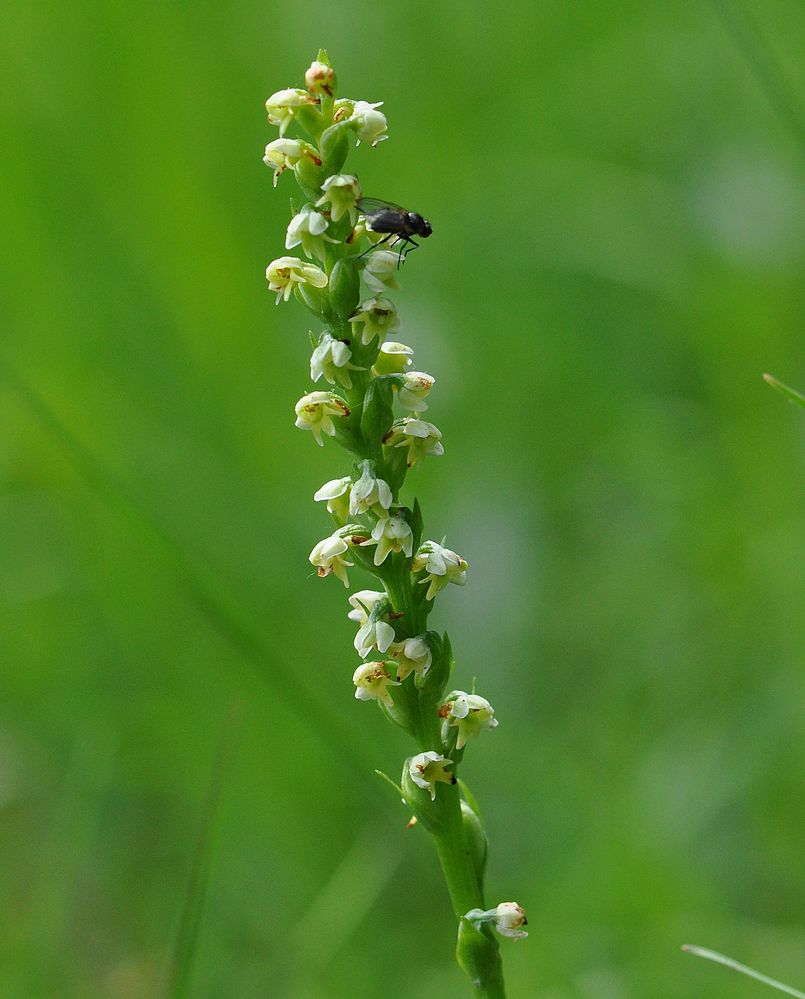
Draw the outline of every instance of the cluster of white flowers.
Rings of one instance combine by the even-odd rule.
[[[335,531],[316,544],[308,557],[319,577],[334,576],[349,588],[348,570],[358,566],[380,581],[383,588],[358,590],[349,597],[349,619],[359,626],[353,644],[361,661],[352,675],[356,700],[377,702],[388,715],[430,747],[407,760],[402,772],[407,802],[416,810],[439,804],[457,781],[455,772],[468,740],[498,725],[492,705],[479,695],[458,690],[445,694],[451,666],[448,640],[427,629],[427,618],[436,597],[448,584],[465,585],[468,562],[443,544],[422,539],[421,512],[402,504],[399,494],[409,468],[445,453],[439,428],[421,418],[436,380],[423,371],[411,371],[413,350],[390,336],[398,334],[402,323],[388,292],[399,287],[397,280],[403,257],[394,246],[378,247],[395,233],[372,229],[372,213],[362,211],[362,189],[356,177],[343,171],[350,137],[373,148],[389,136],[381,104],[337,98],[335,75],[323,51],[305,73],[305,89],[288,88],[272,95],[266,103],[269,122],[279,127],[279,136],[265,147],[264,162],[273,172],[274,186],[286,171],[293,172],[306,201],[294,209],[285,234],[285,249],[301,251],[307,259],[284,255],[269,263],[265,276],[278,304],[294,296],[326,327],[311,337],[310,376],[313,383],[326,382],[333,389],[308,391],[295,403],[296,427],[310,431],[319,446],[330,436],[354,457],[349,473],[328,481],[313,494],[335,520]],[[503,903],[494,910],[474,910],[479,921],[493,921],[502,934],[521,937],[524,914],[515,903]],[[285,136],[292,127],[307,133],[306,139]]]

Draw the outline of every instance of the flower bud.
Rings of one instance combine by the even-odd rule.
[[[520,928],[528,923],[525,911],[516,902],[501,902],[495,909],[495,928],[501,935],[516,939],[528,937],[528,933]]]
[[[477,929],[487,924],[493,924],[498,933],[504,936],[516,939],[528,937],[528,933],[519,928],[527,924],[526,911],[515,902],[502,902],[494,909],[487,910],[473,909],[468,912],[461,918]]]
[[[319,61],[314,61],[305,73],[305,84],[309,92],[314,95],[325,95],[329,97],[333,96],[335,81],[335,73],[331,66]]]
[[[320,136],[319,143],[324,170],[324,177],[339,174],[349,153],[349,138],[352,133],[348,123],[335,123],[324,130]]]

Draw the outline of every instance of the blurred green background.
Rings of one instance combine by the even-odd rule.
[[[0,392],[0,991],[8,999],[149,999],[160,996],[201,833],[213,836],[189,996],[322,999],[464,995],[468,990],[452,959],[452,919],[430,844],[371,770],[397,772],[408,745],[371,706],[354,701],[346,590],[311,577],[306,554],[329,527],[312,491],[346,469],[343,453],[293,429],[293,402],[307,389],[308,315],[295,303],[275,308],[262,271],[282,250],[292,179],[273,190],[261,149],[274,136],[262,104],[272,91],[297,84],[320,45],[328,47],[346,97],[386,102],[391,139],[349,158],[367,193],[400,202],[430,217],[435,234],[406,264],[397,301],[418,366],[438,377],[428,416],[443,430],[447,454],[411,475],[431,536],[447,540],[471,562],[469,586],[442,596],[433,621],[452,631],[461,686],[477,675],[501,722],[469,752],[465,773],[481,802],[492,841],[489,901],[515,898],[529,909],[531,939],[503,946],[512,999],[738,999],[769,994],[762,986],[679,953],[683,941],[712,946],[805,988],[805,615],[803,609],[805,416],[762,383],[763,370],[803,389],[803,119],[805,14],[796,0],[589,4],[345,3],[6,2],[0,39],[3,148],[0,194],[5,235]],[[210,781],[221,783],[216,822],[203,819]]]

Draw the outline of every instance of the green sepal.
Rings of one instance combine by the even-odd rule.
[[[324,120],[320,112],[316,106],[312,104],[306,104],[296,109],[295,114],[295,120],[300,126],[305,131],[316,140],[320,136],[325,124]]]
[[[413,551],[416,552],[420,546],[423,530],[423,519],[420,505],[418,499],[415,498],[409,522],[412,530],[413,539],[412,543]]]
[[[385,448],[384,455],[384,465],[386,472],[385,479],[388,483],[395,498],[402,487],[407,471],[407,448]]]
[[[374,773],[382,779],[401,797],[402,795],[402,788],[389,777],[385,772],[375,769]]]
[[[454,664],[451,644],[446,631],[441,639],[435,633],[429,632],[428,639],[432,652],[432,664],[424,679],[421,690],[421,696],[425,697],[435,705],[440,702],[448,685]]]
[[[333,317],[326,288],[318,288],[305,283],[297,283],[294,287],[294,294],[299,301],[315,315],[326,323],[332,322]]]
[[[350,144],[349,140],[351,132],[348,122],[339,122],[328,127],[321,134],[319,149],[323,164],[322,168],[324,179],[340,173],[348,155]]]
[[[392,387],[387,375],[372,379],[366,393],[361,421],[361,432],[367,444],[374,450],[379,450],[383,438],[389,430],[393,421],[392,398]],[[393,483],[388,482],[394,493],[398,491]]]
[[[479,887],[483,890],[485,872],[488,849],[488,841],[479,817],[471,805],[462,798],[460,802],[463,826],[466,840],[469,848]]]
[[[498,946],[491,929],[488,925],[476,926],[465,918],[461,918],[459,926],[456,954],[457,962],[474,984],[479,987],[483,985],[490,986],[493,982],[499,986],[499,991],[486,991],[487,995],[503,995],[503,988]]]
[[[395,695],[401,690],[397,687],[391,688],[391,697],[395,700],[394,709],[390,708],[379,699],[377,703],[382,713],[392,722],[407,732],[411,731],[410,714],[407,705],[404,700],[399,702],[395,699]]]
[[[322,164],[317,165],[309,156],[302,156],[293,168],[296,179],[307,199],[314,203],[322,196],[321,185],[325,177]]]
[[[372,575],[382,580],[385,574],[383,570],[383,566],[375,566],[373,561],[375,549],[375,546],[355,546],[350,548],[350,559],[353,559],[359,566]],[[362,527],[360,532],[369,537],[370,533],[367,528]]]
[[[462,797],[469,805],[482,822],[482,812],[475,796],[464,780],[459,777],[459,789]]]
[[[355,428],[351,425],[351,417],[343,420],[338,419],[334,421],[335,432],[333,438],[338,444],[353,454],[359,456],[362,452],[363,442],[356,433]],[[361,528],[364,533],[366,528]]]
[[[345,324],[358,308],[360,296],[360,282],[355,259],[347,257],[337,261],[332,270],[329,282],[329,299],[332,312]]]

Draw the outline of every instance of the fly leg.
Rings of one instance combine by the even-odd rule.
[[[409,245],[406,248],[404,252],[404,259],[414,248],[418,248],[420,246],[414,240],[409,237],[406,241]]]
[[[381,246],[394,236],[396,234],[388,233],[380,240],[376,244],[371,245],[355,259],[359,259],[364,256],[368,253],[377,248]]]
[[[400,249],[398,257],[398,262],[397,269],[400,269],[401,264],[412,249],[417,248],[419,244],[415,243],[415,241],[408,236],[400,234],[397,239],[403,244]]]

